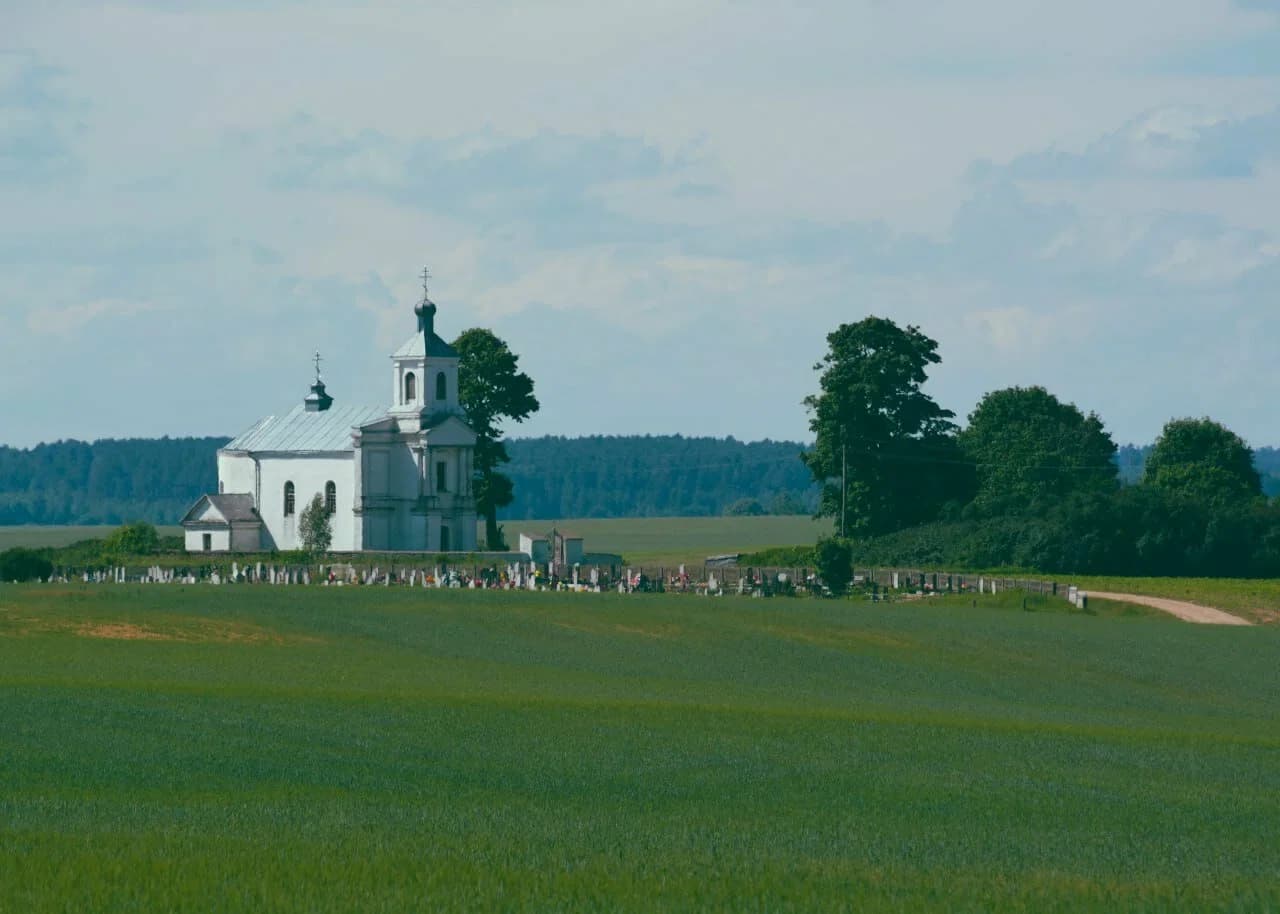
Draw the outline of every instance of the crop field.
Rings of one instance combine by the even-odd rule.
[[[1256,911],[1280,909],[1280,630],[1189,626],[1163,618],[1033,612],[956,600],[891,605],[833,601],[340,588],[0,586],[0,912],[391,910]]]
[[[701,564],[708,555],[752,551],[769,547],[813,544],[820,535],[830,533],[830,520],[816,521],[807,516],[575,519],[555,521],[503,521],[508,541],[513,548],[518,547],[518,533],[545,534],[554,526],[583,536],[588,551],[620,553],[630,562],[645,565],[691,563]],[[80,540],[107,537],[115,527],[0,527],[0,550],[16,546],[33,547],[61,547]],[[181,535],[181,527],[161,527],[161,535]]]
[[[80,541],[92,539],[104,539],[118,528],[113,526],[0,526],[0,551],[14,547],[39,548],[60,548]],[[182,527],[165,527],[157,528],[161,536],[182,535]]]
[[[509,542],[516,547],[519,532],[544,534],[553,526],[584,536],[587,551],[620,553],[631,563],[646,565],[675,565],[683,562],[700,564],[710,555],[749,552],[775,546],[811,545],[821,536],[831,533],[831,520],[817,521],[808,516],[747,516],[741,517],[578,519],[559,521],[504,521]]]

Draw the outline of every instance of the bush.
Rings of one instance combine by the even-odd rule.
[[[726,516],[761,516],[767,513],[764,508],[758,500],[751,498],[741,498],[729,505],[725,510]]]
[[[160,538],[155,526],[145,522],[137,522],[120,527],[103,542],[102,550],[104,554],[116,556],[139,556],[155,554],[159,550]]]
[[[784,547],[773,547],[740,556],[738,565],[760,567],[810,567],[816,564],[814,546],[788,546]]]
[[[847,589],[852,579],[852,547],[848,540],[833,537],[819,540],[815,549],[817,569],[820,577],[833,594],[843,594]]]
[[[0,554],[0,582],[22,582],[47,579],[52,575],[53,569],[52,562],[40,552],[23,548],[13,548]]]

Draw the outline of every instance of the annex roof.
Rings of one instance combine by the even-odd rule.
[[[351,435],[354,429],[386,417],[387,409],[383,407],[335,406],[324,412],[308,412],[304,406],[298,406],[284,416],[271,416],[264,418],[224,447],[224,451],[309,453],[327,453],[352,451]]]
[[[417,333],[412,337],[393,355],[393,359],[406,359],[430,357],[435,358],[460,358],[458,351],[435,333],[430,334],[430,346],[428,347],[425,333]]]
[[[243,523],[262,522],[254,507],[254,500],[252,494],[211,494],[206,497],[228,523]]]
[[[202,496],[186,514],[181,522],[183,526],[224,526],[234,524],[261,524],[262,520],[255,509],[253,496],[249,494],[208,494]],[[202,510],[207,503],[209,510]]]

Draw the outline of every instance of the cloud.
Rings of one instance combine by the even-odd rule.
[[[610,187],[624,183],[663,181],[669,196],[675,197],[695,174],[689,161],[669,156],[640,137],[611,133],[589,136],[543,130],[529,136],[502,135],[490,129],[443,139],[402,139],[369,129],[347,135],[308,116],[298,116],[278,126],[240,135],[236,142],[259,158],[272,163],[273,182],[281,188],[362,192],[450,218],[467,220],[473,230],[496,231],[516,223],[536,226],[539,243],[545,246],[575,244],[590,239],[633,240],[640,235],[654,237],[654,229],[621,214],[610,205]]]
[[[131,317],[155,310],[157,306],[153,303],[112,300],[98,300],[64,307],[39,307],[26,314],[26,326],[30,331],[40,334],[65,335],[77,333],[90,323],[101,318],[116,317]]]
[[[1003,167],[987,162],[977,164],[970,174],[980,179],[996,174],[1013,179],[1088,181],[1102,179],[1154,177],[1172,179],[1209,178],[1246,178],[1255,176],[1263,163],[1280,160],[1280,107],[1254,116],[1235,119],[1207,111],[1182,108],[1163,108],[1148,112],[1092,143],[1079,153],[1052,149],[1021,155]]]
[[[38,56],[29,52],[0,51],[0,183],[48,181],[76,173],[80,164],[74,144],[75,135],[82,129],[76,116],[77,107],[57,87],[61,71],[42,62]]]

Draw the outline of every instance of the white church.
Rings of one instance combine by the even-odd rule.
[[[426,296],[414,309],[419,331],[392,355],[393,406],[372,407],[340,406],[326,391],[317,362],[316,381],[305,401],[286,414],[264,418],[217,452],[218,493],[203,496],[182,520],[188,552],[247,552],[301,549],[300,515],[318,493],[331,519],[334,552],[387,551],[475,551],[477,544],[477,514],[472,485],[475,437],[458,402],[459,353],[434,332],[436,305]]]

